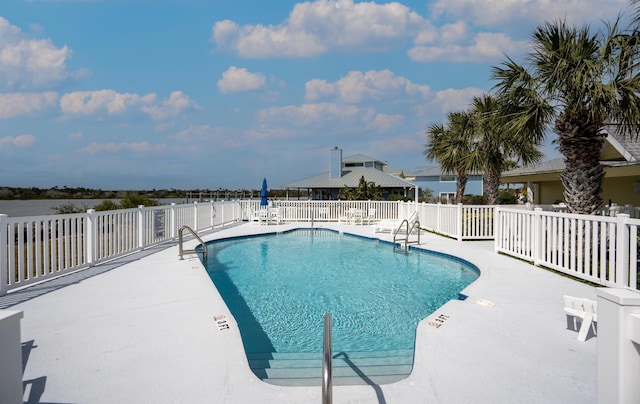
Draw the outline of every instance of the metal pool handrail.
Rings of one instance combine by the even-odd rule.
[[[394,232],[393,236],[393,240],[394,250],[397,241],[404,241],[404,250],[407,251],[409,242],[409,236],[417,226],[418,233],[418,237],[417,244],[420,244],[420,224],[418,220],[415,220],[409,229],[409,220],[404,219],[401,224]],[[406,237],[403,239],[397,239],[398,234],[401,229],[404,225],[406,229]],[[416,242],[411,242],[414,243]]]
[[[182,261],[183,259],[183,253],[196,253],[200,252],[194,249],[190,250],[183,250],[183,230],[187,230],[201,243],[203,256],[206,257],[207,253],[206,245],[193,229],[186,225],[181,227],[180,228],[178,234],[179,252],[179,256]]]
[[[324,327],[323,350],[323,363],[322,400],[322,404],[332,404],[332,347],[331,324],[331,317],[330,313],[326,313],[324,317]]]

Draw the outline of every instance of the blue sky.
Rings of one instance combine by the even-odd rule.
[[[410,170],[433,163],[423,159],[426,127],[445,118],[447,112],[467,109],[472,96],[491,91],[490,69],[504,60],[504,54],[521,61],[533,28],[542,22],[562,18],[577,24],[588,22],[600,28],[602,20],[611,20],[630,6],[628,0],[450,0],[383,2],[361,2],[350,0],[287,1],[239,0],[2,0],[0,7],[0,186],[40,187],[65,186],[109,189],[196,188],[259,189],[265,176],[272,188],[329,170],[329,150],[338,145],[346,156],[360,152],[389,163],[389,167]],[[559,156],[550,141],[543,149],[548,160]]]

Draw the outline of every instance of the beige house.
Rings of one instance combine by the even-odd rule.
[[[621,206],[628,205],[640,206],[640,138],[632,139],[628,137],[614,136],[611,131],[607,131],[608,135],[601,153],[601,162],[605,170],[602,198],[605,205],[613,203]],[[528,193],[529,201],[538,204],[552,204],[564,201],[563,193],[564,189],[559,177],[565,166],[562,158],[532,166],[524,167],[502,173],[501,183],[505,184],[515,184],[522,185],[529,190]]]

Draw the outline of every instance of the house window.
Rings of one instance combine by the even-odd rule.
[[[456,182],[456,177],[452,175],[441,175],[440,178],[440,182]]]
[[[449,192],[440,192],[439,195],[440,200],[442,201],[446,201],[447,203],[451,202],[455,200],[455,193]]]

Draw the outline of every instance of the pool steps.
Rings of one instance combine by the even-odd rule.
[[[387,384],[404,379],[410,374],[413,364],[413,349],[398,350],[377,352],[354,352],[345,354],[340,352],[334,352],[333,359],[333,385]],[[277,385],[296,386],[320,386],[322,381],[322,353],[254,353],[247,355],[251,369],[260,378],[266,382]]]

